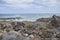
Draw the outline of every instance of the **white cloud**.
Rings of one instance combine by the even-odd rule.
[[[58,0],[51,0],[47,3],[51,6],[56,6],[60,4],[59,2],[56,1]]]
[[[31,8],[36,7],[41,7],[41,5],[45,5],[50,7],[55,6],[56,6],[60,5],[60,1],[54,0],[3,0],[7,3],[9,4],[6,6],[10,7],[21,8],[29,8],[33,7]],[[38,4],[40,4],[40,6],[34,4],[31,2],[34,2]]]
[[[33,0],[3,0],[9,4],[9,5],[6,6],[10,6],[15,7],[20,8],[18,7],[22,8],[25,7],[23,8],[27,7],[30,7],[32,5],[30,4],[26,4],[29,3],[33,2]]]
[[[28,2],[32,2],[34,0],[5,0],[6,2],[11,3],[17,3]]]
[[[60,1],[54,0],[36,0],[35,2],[39,4],[41,4],[49,6],[55,6],[60,5]]]

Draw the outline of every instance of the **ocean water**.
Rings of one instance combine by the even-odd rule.
[[[22,17],[18,20],[19,19],[12,20],[15,21],[36,21],[36,19],[42,18],[46,18],[54,16],[52,15],[54,14],[42,13],[44,14],[40,13],[42,14],[0,14],[0,18],[11,18],[18,17]],[[56,15],[60,15],[60,14],[56,14]]]

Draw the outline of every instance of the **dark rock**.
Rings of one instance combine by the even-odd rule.
[[[49,21],[47,26],[49,27],[47,28],[55,28],[59,30],[60,30],[59,28],[60,26],[60,17],[55,15],[53,15],[50,21]]]
[[[17,25],[25,27],[24,26],[26,25],[22,22],[17,22]]]
[[[60,34],[58,34],[57,33],[56,38],[60,38]]]
[[[51,20],[51,22],[52,26],[59,27],[57,20],[55,15],[54,14]]]
[[[2,35],[0,35],[0,40],[2,40]]]
[[[21,22],[17,22],[15,23],[17,24],[13,23],[14,24],[13,29],[16,31],[22,30],[25,24]]]
[[[42,34],[43,35],[39,35],[43,38],[51,38],[53,34],[53,32],[49,31],[45,30],[47,31],[43,31]]]
[[[16,25],[16,23],[14,22],[10,23],[13,25]]]
[[[3,31],[6,27],[6,25],[1,23],[0,25],[0,29],[3,29]]]
[[[36,20],[38,22],[50,22],[48,21],[52,18],[41,18]]]
[[[18,31],[23,29],[23,26],[20,26],[16,25],[16,26],[12,28],[16,31]]]

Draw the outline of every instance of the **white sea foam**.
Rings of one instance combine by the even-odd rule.
[[[3,16],[0,17],[6,18],[10,18],[21,17],[19,19],[15,18],[17,19],[10,19],[5,21],[35,21],[36,19],[43,18],[47,18],[53,16],[50,14],[16,14],[14,15],[10,14],[12,15],[7,14]]]

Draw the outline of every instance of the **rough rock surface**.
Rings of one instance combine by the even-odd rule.
[[[52,18],[48,19],[46,19],[44,18],[41,22],[41,19],[39,19],[40,21],[39,22],[35,21],[37,22],[0,22],[0,40],[60,40],[60,17],[53,15]]]

